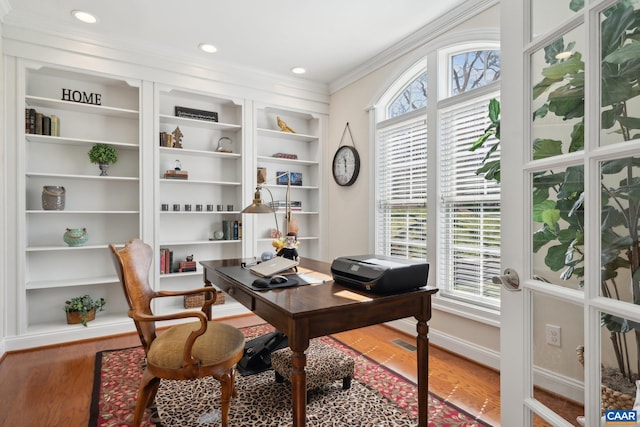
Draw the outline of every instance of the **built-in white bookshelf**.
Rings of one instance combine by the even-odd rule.
[[[240,258],[250,261],[267,251],[272,252],[270,230],[275,226],[272,215],[242,215],[241,210],[251,202],[257,181],[256,167],[266,168],[270,181],[280,171],[300,173],[303,185],[291,187],[291,199],[303,205],[292,213],[299,227],[300,253],[303,257],[322,259],[323,212],[322,167],[322,143],[327,126],[326,110],[318,113],[304,110],[301,106],[318,107],[317,101],[291,97],[296,108],[264,103],[270,99],[286,103],[287,96],[267,88],[252,95],[252,90],[170,71],[163,74],[105,59],[99,64],[78,59],[85,55],[58,51],[59,57],[44,60],[5,56],[5,75],[9,108],[6,133],[16,143],[7,147],[7,221],[17,226],[7,234],[8,254],[5,348],[10,350],[107,335],[135,330],[108,246],[122,247],[130,239],[139,237],[152,246],[156,255],[149,278],[153,290],[190,289],[204,285],[199,261]],[[87,294],[107,300],[106,306],[87,327],[67,324],[63,308],[66,299]],[[98,142],[116,148],[119,160],[108,168],[108,176],[101,176],[99,166],[90,162],[87,152]],[[59,116],[59,134],[45,134],[27,130],[26,115],[30,108],[47,117]],[[65,209],[46,210],[41,201],[44,186],[64,187]],[[246,309],[227,295],[224,304],[214,306],[214,318],[245,313]],[[67,228],[85,228],[89,238],[83,246],[71,247],[62,239]],[[217,113],[217,121],[199,117],[178,117],[176,107]],[[183,309],[183,300],[165,298],[153,308],[165,312]],[[160,274],[160,256],[163,248],[173,250],[172,271]],[[179,127],[181,148],[160,145],[160,133],[173,134]],[[285,200],[286,186],[271,182],[266,185],[277,200]],[[165,177],[165,172],[175,169],[176,159],[189,178],[184,180]],[[197,271],[174,272],[192,254]],[[223,222],[238,224],[237,236],[225,237]],[[297,132],[288,134],[277,127],[278,116]],[[273,157],[278,152],[293,154],[297,159]],[[279,226],[283,228],[284,210],[279,210]]]
[[[159,263],[157,289],[188,289],[203,286],[202,271],[199,261],[216,259],[239,258],[243,256],[242,221],[243,182],[242,177],[244,144],[243,121],[243,101],[205,93],[170,87],[158,86],[157,92],[158,102],[157,124],[158,128],[157,159],[158,199],[158,216],[156,253],[162,254],[164,248],[171,251],[171,264],[169,268]],[[159,309],[164,311],[181,308],[182,300],[161,300]],[[185,262],[188,256],[193,256],[197,271],[179,272],[180,262]],[[176,169],[177,161],[181,172],[189,175],[185,179],[164,176],[168,172]],[[163,146],[159,135],[163,132],[171,138],[169,145],[178,143],[180,148]],[[196,118],[179,116],[176,107],[193,114]],[[216,118],[206,117],[205,113],[215,113]],[[197,117],[197,112],[204,112],[202,117]]]
[[[22,181],[21,226],[19,230],[22,246],[18,248],[24,268],[19,273],[21,279],[18,285],[21,303],[18,330],[23,335],[35,335],[54,331],[66,333],[83,327],[76,325],[67,325],[63,307],[67,299],[85,294],[108,300],[105,310],[99,313],[94,325],[111,325],[129,322],[126,303],[109,254],[108,243],[121,245],[133,236],[140,235],[140,139],[139,84],[132,81],[47,66],[33,65],[20,70],[24,73],[23,106],[19,114],[26,126],[19,130]],[[114,147],[118,153],[118,161],[110,166],[107,176],[100,176],[98,165],[91,163],[87,153],[96,142]],[[64,186],[64,210],[45,210],[42,201],[44,186]],[[50,127],[28,128],[33,109],[43,117],[59,116],[59,132],[51,134]],[[89,239],[83,246],[71,247],[62,239],[67,228],[85,228]]]
[[[290,203],[301,205],[292,207],[292,229],[297,227],[299,244],[298,251],[302,257],[318,259],[321,255],[319,240],[321,231],[320,215],[321,195],[320,188],[321,142],[321,119],[316,115],[306,112],[274,106],[260,105],[255,109],[256,125],[255,162],[256,166],[256,184],[259,169],[267,174],[264,185],[269,191],[262,191],[262,196],[265,203],[271,202],[270,191],[275,202],[286,202],[287,185],[285,180],[279,184],[276,178],[284,173],[296,174],[301,180],[301,185],[290,185]],[[254,237],[256,243],[254,247],[256,256],[272,251],[272,229],[276,227],[273,215],[260,215],[255,218]],[[286,221],[285,208],[277,209],[277,221],[281,232],[286,232],[288,227]],[[278,123],[278,118],[295,132],[283,131]]]

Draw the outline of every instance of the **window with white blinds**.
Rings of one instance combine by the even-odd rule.
[[[381,254],[400,257],[426,260],[427,242],[426,228],[427,222],[427,136],[426,111],[422,109],[409,114],[409,119],[397,121],[387,125],[383,123],[378,126],[377,209],[377,234],[376,251]]]
[[[475,174],[493,141],[488,141],[483,148],[472,152],[468,149],[484,132],[490,122],[487,115],[489,99],[499,94],[493,94],[462,103],[458,103],[439,111],[440,135],[440,168],[439,173],[440,195],[440,217],[438,243],[439,247],[438,280],[441,293],[489,306],[499,306],[500,287],[493,283],[491,277],[500,274],[500,184]],[[490,155],[489,160],[499,160],[498,150]]]

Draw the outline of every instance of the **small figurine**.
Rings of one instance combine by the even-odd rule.
[[[186,261],[188,262],[192,262],[194,257],[193,254],[191,255],[186,256]]]
[[[278,116],[277,117],[277,123],[279,127],[282,132],[297,133],[292,129]]]
[[[183,135],[183,134],[179,128],[180,127],[176,127],[176,128],[172,134],[174,138],[173,147],[174,148],[183,148],[181,142]]]
[[[177,171],[181,171],[181,166],[182,168],[180,160],[175,160],[174,166],[174,170]]]
[[[299,262],[300,258],[297,249],[297,234],[293,232],[288,232],[285,239],[285,246],[277,252],[277,256],[279,256]]]

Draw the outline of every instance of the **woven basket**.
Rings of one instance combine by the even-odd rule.
[[[623,393],[610,388],[604,385],[601,385],[601,405],[602,414],[607,410],[628,410],[632,409],[635,401],[635,396]],[[576,348],[576,351],[579,362],[584,366],[584,346],[581,345]]]
[[[205,301],[205,297],[204,293],[199,293],[201,294],[187,295],[184,296],[184,308],[188,309],[195,308],[201,308]],[[224,292],[217,290],[216,293],[214,305],[224,304],[225,300],[225,296]]]

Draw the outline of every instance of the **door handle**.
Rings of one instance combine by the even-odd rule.
[[[520,291],[519,277],[516,271],[510,268],[504,270],[504,275],[496,276],[492,277],[493,283],[501,285],[507,290],[512,291]]]

